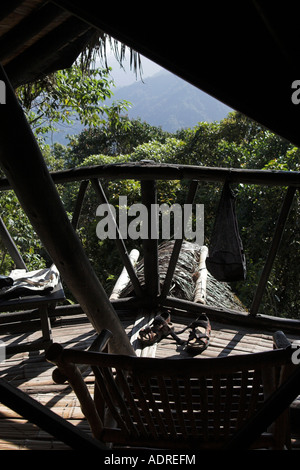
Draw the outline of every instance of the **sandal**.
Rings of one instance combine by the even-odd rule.
[[[173,332],[173,328],[169,325],[173,325],[170,322],[170,314],[169,310],[164,312],[160,312],[160,314],[155,317],[152,324],[140,330],[139,334],[139,338],[145,346],[147,345],[151,345],[161,340],[162,338],[167,336]]]
[[[208,347],[210,340],[211,326],[208,318],[204,314],[193,322],[187,327],[191,329],[188,340],[185,346],[185,350],[190,353],[197,354],[201,353]],[[204,329],[205,332],[202,331],[198,328]]]

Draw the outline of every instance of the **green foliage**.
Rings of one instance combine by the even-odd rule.
[[[69,167],[81,165],[90,155],[100,155],[115,156],[116,160],[118,155],[132,154],[138,146],[151,141],[164,142],[170,134],[146,123],[140,121],[139,119],[130,121],[127,117],[121,118],[122,125],[117,128],[111,125],[110,119],[100,127],[90,127],[86,129],[77,136],[71,136],[68,148],[68,157],[66,154],[65,164]],[[136,156],[136,160],[140,158]]]
[[[151,160],[155,162],[166,163],[171,163],[175,162],[179,152],[184,146],[184,142],[177,139],[173,137],[167,137],[164,142],[153,140],[149,142],[142,144],[135,148],[131,155],[131,160],[134,161],[147,160]]]
[[[100,126],[106,126],[109,120],[110,129],[116,133],[123,124],[120,113],[127,109],[128,102],[118,102],[109,107],[104,104],[106,98],[111,98],[112,94],[111,88],[113,84],[109,77],[109,69],[94,69],[82,66],[82,63],[78,62],[69,69],[59,71],[46,77],[42,80],[25,85],[17,89],[16,93],[31,126],[38,140],[46,162],[50,171],[60,170],[67,167],[66,163],[69,157],[69,153],[67,148],[56,143],[52,150],[44,141],[44,137],[50,130],[54,131],[56,123],[71,123],[75,116],[79,118],[82,123],[91,127]],[[29,270],[45,266],[47,256],[14,194],[10,191],[1,193],[1,215],[23,258]],[[0,259],[1,273],[6,273],[15,267],[3,244],[0,247]],[[62,199],[66,200],[65,204],[68,211],[68,201],[75,198],[76,183],[72,189],[62,186],[58,186],[58,190]],[[129,123],[125,123],[123,128],[127,128]]]
[[[55,126],[58,122],[70,124],[74,119],[79,119],[82,124],[91,127],[104,125],[109,119],[111,128],[117,130],[122,124],[121,113],[127,110],[129,103],[125,101],[114,102],[111,106],[105,106],[105,100],[112,97],[112,90],[113,83],[109,76],[109,69],[96,68],[86,70],[77,62],[71,67],[57,72],[46,77],[42,80],[19,87],[16,92],[26,114],[29,122],[37,137],[43,142],[43,136],[56,130]]]
[[[129,127],[120,132],[116,141],[116,147],[121,150],[117,155],[111,155],[112,141],[108,137],[109,133],[101,129],[87,130],[70,142],[68,149],[64,149],[63,158],[68,166],[105,164],[149,160],[157,162],[226,167],[279,170],[299,170],[299,150],[284,140],[238,113],[231,113],[227,118],[219,122],[209,123],[200,123],[192,129],[183,130],[174,134],[168,134],[139,121],[131,121]],[[247,278],[245,282],[237,283],[233,286],[237,294],[247,307],[250,307],[272,238],[274,229],[286,188],[281,188],[239,184],[233,187],[237,194],[237,212],[240,231],[247,259]],[[283,238],[269,281],[260,311],[263,313],[298,318],[299,302],[297,295],[300,277],[294,260],[299,259],[300,232],[299,227],[300,220],[299,205],[296,200],[291,211]],[[95,230],[97,222],[95,215],[98,202],[91,188],[87,195],[82,213],[79,233],[98,274],[108,291],[121,269],[119,257],[112,240],[99,241],[96,237]],[[211,231],[223,184],[203,183],[199,185],[195,202],[205,205],[205,243],[209,245]],[[102,181],[109,202],[118,207],[118,195],[128,195],[128,205],[140,201],[140,187],[136,181]],[[175,202],[184,203],[187,190],[187,181],[157,181],[159,203],[165,202],[170,205]],[[71,212],[75,202],[75,190],[72,194],[64,192],[64,199],[67,209]],[[135,246],[142,251],[142,247],[127,239],[126,244],[128,250]]]
[[[28,219],[25,215],[15,194],[13,191],[7,191],[0,193],[0,199],[1,215],[2,219],[21,254],[22,257],[28,269],[31,270],[39,269],[45,267],[46,262],[45,260],[46,254]],[[1,239],[0,248],[0,273],[8,275],[10,271],[16,268],[14,263],[9,254]]]
[[[40,109],[33,112],[32,103],[28,105],[28,115],[42,132],[40,118],[46,118],[51,123],[60,118],[63,109],[64,119],[70,119],[74,109],[88,126],[81,134],[71,137],[67,147],[57,144],[52,148],[44,145],[43,150],[49,170],[55,170],[83,166],[132,162],[147,160],[171,164],[175,163],[206,166],[291,171],[299,171],[300,150],[239,113],[230,113],[223,121],[213,123],[201,122],[192,129],[181,130],[173,135],[139,120],[129,120],[126,116],[121,118],[119,103],[107,111],[102,105],[103,99],[110,94],[108,78],[103,72],[98,83],[99,75],[91,73],[83,87],[80,71],[75,69],[59,73],[55,78],[59,92],[32,90],[32,96],[36,95],[36,106]],[[232,285],[237,295],[246,306],[250,307],[271,242],[276,222],[285,193],[286,188],[237,184],[232,187],[236,191],[238,222],[247,260],[247,280]],[[300,282],[299,261],[300,233],[300,200],[296,198],[293,205],[260,309],[261,313],[299,318],[299,308],[298,287]],[[113,240],[99,240],[96,235],[97,216],[96,211],[99,202],[93,188],[89,186],[79,221],[78,234],[99,278],[109,293],[122,268],[120,258]],[[27,219],[22,212],[12,192],[6,192],[1,195],[2,216],[30,268],[40,267],[45,264],[46,256]],[[205,243],[209,246],[211,232],[223,184],[200,182],[195,202],[205,205]],[[132,180],[106,180],[101,182],[108,200],[118,210],[119,195],[127,195],[128,206],[141,201],[141,191],[139,182]],[[158,203],[184,203],[189,183],[185,181],[157,181]],[[57,187],[67,212],[72,215],[80,183],[69,183]],[[1,270],[6,273],[14,266],[2,245],[0,251]],[[140,241],[126,240],[127,251],[133,248],[143,249]],[[26,94],[22,98],[26,104]]]

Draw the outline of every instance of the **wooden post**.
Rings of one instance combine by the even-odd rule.
[[[76,201],[72,219],[72,224],[75,230],[77,227],[82,207],[83,202],[86,192],[89,182],[88,180],[85,180],[81,182],[79,190]]]
[[[295,187],[289,187],[282,205],[281,211],[279,215],[272,242],[257,288],[255,294],[250,310],[250,315],[256,315],[264,293],[265,287],[269,278],[275,257],[280,243],[285,225],[293,200],[296,189]]]
[[[10,235],[1,217],[0,218],[0,235],[4,244],[6,247],[12,259],[16,265],[17,270],[18,269],[23,269],[27,270],[25,263],[21,256],[18,249]]]
[[[134,354],[132,346],[116,314],[84,251],[80,241],[66,213],[37,143],[5,72],[0,66],[0,79],[6,83],[6,104],[0,106],[0,164],[36,232],[62,276],[64,280],[90,320],[98,333],[104,328],[112,330],[111,351],[126,354]]]
[[[148,238],[143,240],[144,273],[145,283],[145,289],[146,293],[154,304],[156,304],[159,291],[159,275],[158,252],[158,238],[152,237],[151,230],[151,211],[152,205],[157,204],[157,199],[156,182],[153,180],[141,182],[141,190],[142,202],[147,209],[148,215]]]
[[[176,239],[174,245],[169,263],[160,298],[160,302],[163,302],[169,293],[169,291],[176,266],[180,252],[183,241],[183,236],[185,232],[184,221],[181,223],[183,224],[182,237],[181,239]],[[198,185],[198,181],[191,181],[188,193],[186,200],[186,204],[192,204],[194,200],[197,191]]]
[[[136,295],[141,297],[143,294],[143,292],[138,279],[125,245],[117,224],[111,212],[111,217],[113,221],[116,228],[116,234],[117,236],[115,241],[120,255],[124,265],[127,271],[135,291]],[[98,179],[92,179],[91,181],[94,188],[99,199],[102,204],[108,204],[108,202],[102,186]]]

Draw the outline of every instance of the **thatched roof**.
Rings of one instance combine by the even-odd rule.
[[[184,241],[182,245],[179,257],[176,266],[169,295],[180,299],[184,299],[190,301],[194,301],[195,289],[195,274],[198,272],[201,248],[198,244]],[[217,281],[207,270],[206,295],[206,305],[222,307],[242,311],[246,311],[246,309],[234,293],[229,284]],[[166,241],[159,245],[158,251],[159,263],[160,282],[162,287],[166,275],[170,258],[174,245],[174,241]],[[138,277],[142,286],[144,285],[143,258],[136,264],[136,269]],[[121,297],[125,297],[129,296],[134,292],[130,282],[121,293]]]

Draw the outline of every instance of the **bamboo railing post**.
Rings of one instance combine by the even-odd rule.
[[[73,214],[72,220],[72,224],[75,230],[77,227],[81,211],[84,198],[89,182],[88,180],[83,180],[80,185],[79,191],[77,197]]]
[[[183,226],[182,235],[182,239],[176,239],[175,241],[168,268],[162,289],[160,298],[160,302],[163,302],[166,298],[169,292],[173,276],[176,266],[180,252],[183,241],[184,228],[184,221],[182,221]],[[198,186],[198,181],[191,181],[188,193],[186,200],[186,204],[192,204],[194,200]]]
[[[0,165],[6,175],[33,227],[59,271],[62,277],[88,317],[97,332],[105,328],[112,331],[111,351],[126,354],[134,354],[133,348],[119,319],[93,269],[84,251],[81,243],[66,213],[43,157],[22,109],[2,66],[0,66],[0,80],[3,80],[6,86],[6,104],[0,105]]]
[[[27,268],[23,259],[18,249],[8,231],[1,217],[0,218],[0,236],[12,259],[15,263],[17,268],[20,269],[25,269],[27,272]]]
[[[151,232],[152,226],[151,213],[152,205],[157,204],[157,198],[156,181],[152,180],[147,181],[141,181],[141,188],[142,204],[146,207],[148,214],[148,235],[146,239],[143,239],[144,274],[145,282],[145,287],[146,293],[154,304],[154,306],[157,302],[157,298],[159,294],[159,275],[158,252],[158,235],[156,232],[154,237]],[[158,223],[154,230],[158,230]]]
[[[275,257],[280,243],[285,225],[293,200],[296,189],[295,187],[289,187],[282,205],[281,211],[278,218],[273,238],[269,252],[258,284],[252,304],[250,310],[250,315],[256,316],[264,293],[265,287],[269,278],[272,268]]]
[[[124,265],[127,271],[131,281],[134,289],[137,296],[142,297],[143,293],[142,289],[131,260],[122,237],[115,219],[111,213],[111,217],[113,221],[116,228],[116,244]],[[99,199],[102,204],[108,204],[108,202],[102,186],[98,179],[92,179],[92,184]]]

